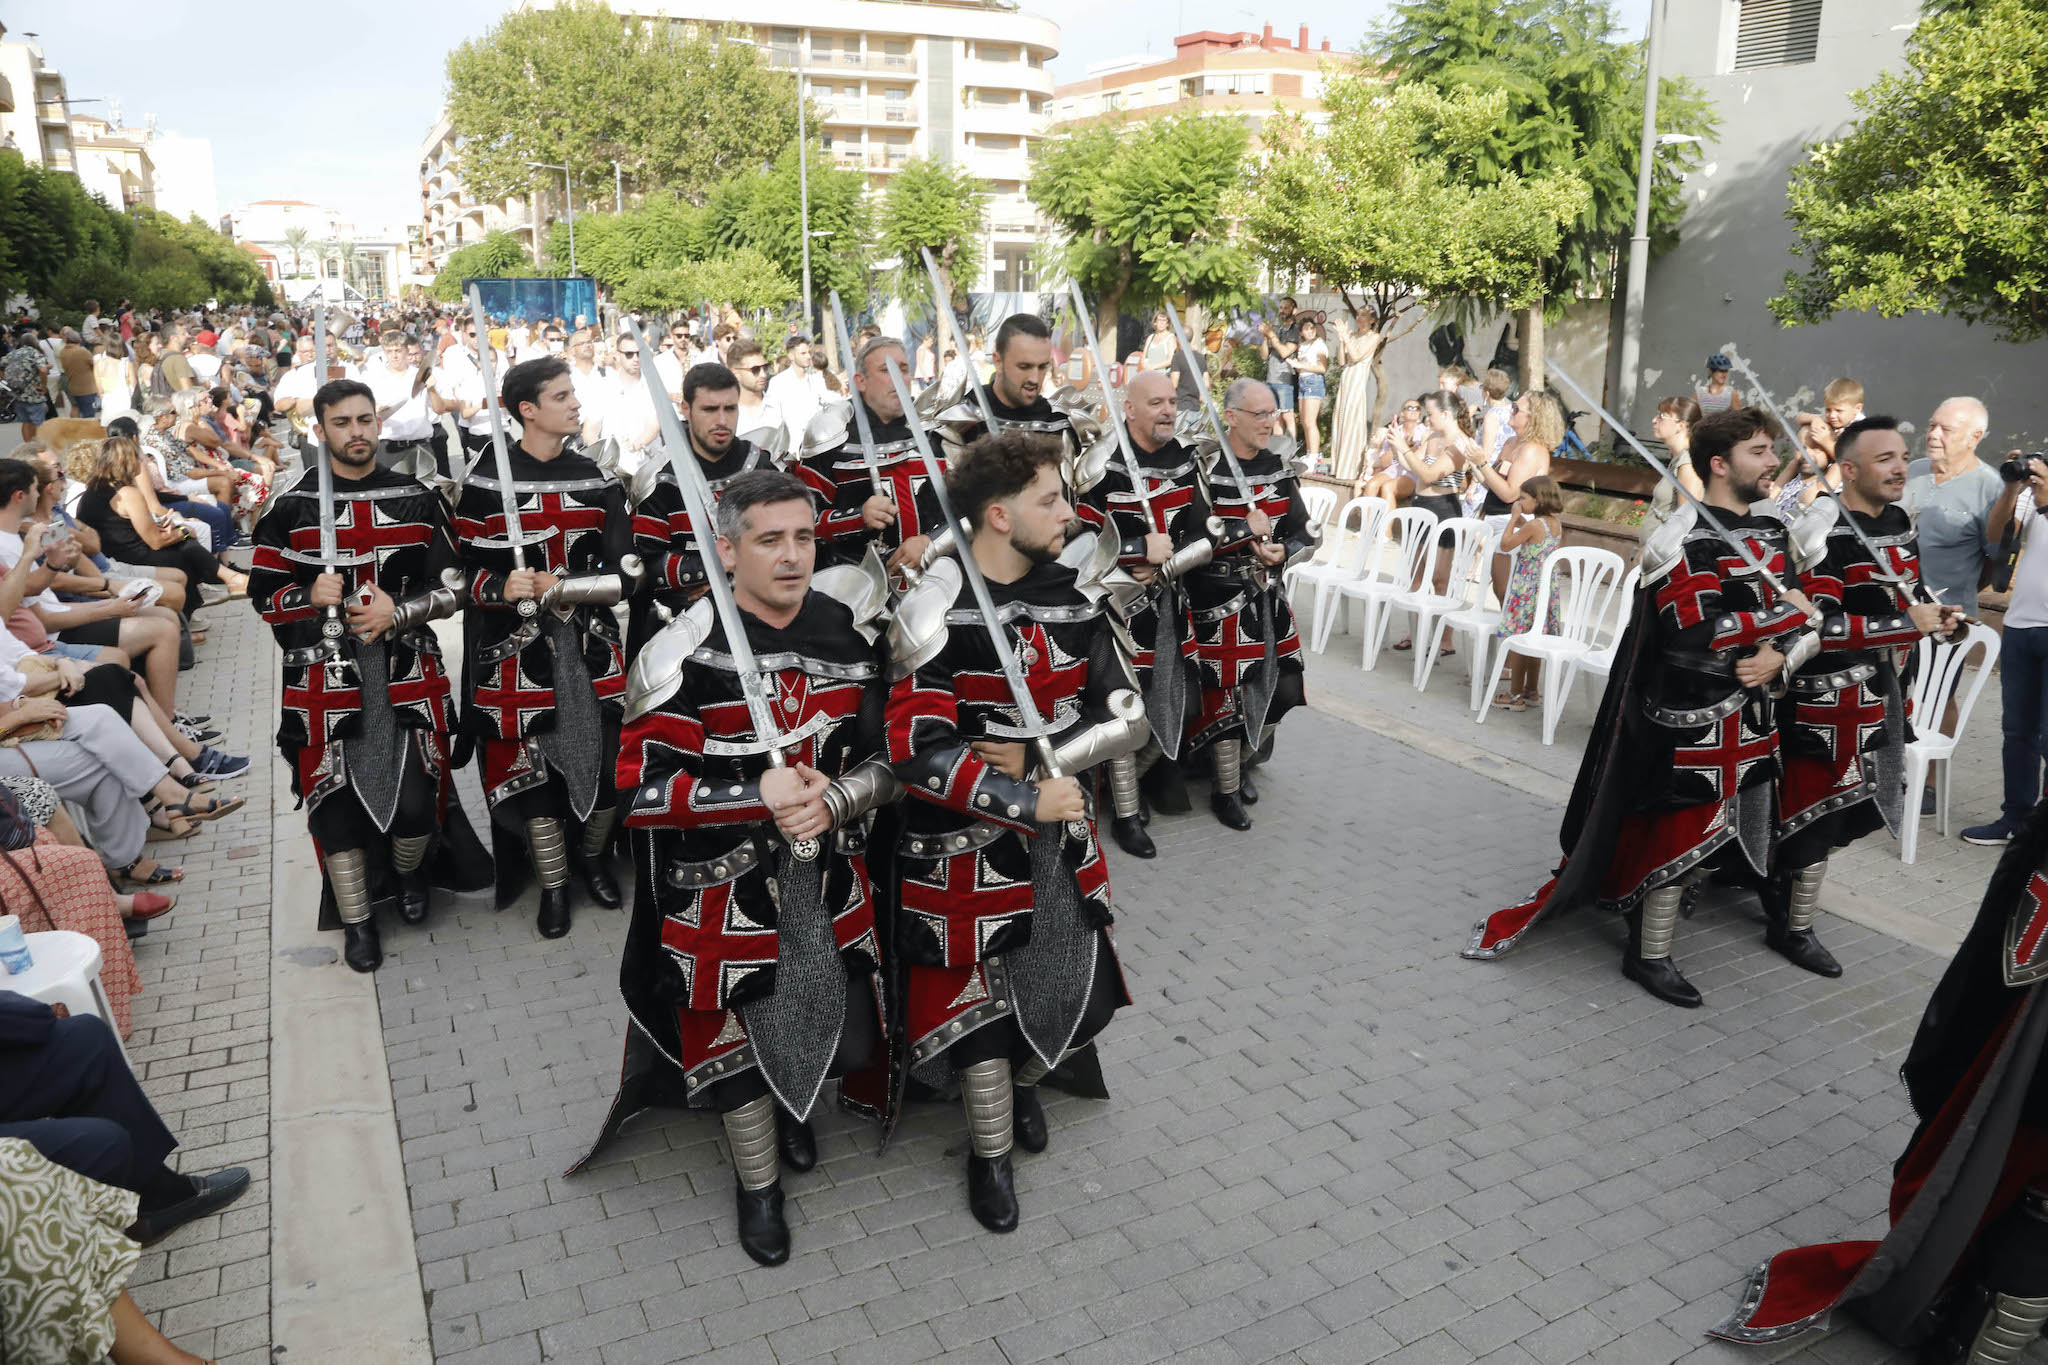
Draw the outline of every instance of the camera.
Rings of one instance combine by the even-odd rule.
[[[2029,466],[2037,461],[2048,468],[2048,452],[2032,452],[2020,454],[2003,462],[1999,467],[1999,473],[2003,481],[2008,484],[2020,483],[2031,477]]]

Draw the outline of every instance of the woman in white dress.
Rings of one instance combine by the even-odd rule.
[[[137,383],[136,363],[126,357],[124,345],[116,338],[99,344],[94,360],[95,381],[102,400],[99,420],[103,426],[123,416],[133,416],[136,412],[134,401]]]
[[[1371,423],[1375,392],[1371,364],[1384,342],[1374,309],[1369,305],[1356,311],[1354,328],[1342,344],[1338,358],[1341,369],[1337,399],[1332,418],[1333,475],[1342,480],[1357,480],[1361,475],[1363,462],[1373,434]]]

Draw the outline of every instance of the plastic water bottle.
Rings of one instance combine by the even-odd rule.
[[[33,959],[18,917],[14,915],[0,915],[0,967],[4,967],[9,975],[21,974],[33,968]]]

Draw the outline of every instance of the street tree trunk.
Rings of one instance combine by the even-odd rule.
[[[1518,341],[1520,352],[1521,381],[1524,391],[1535,391],[1544,388],[1546,380],[1544,357],[1544,318],[1543,309],[1540,304],[1535,307],[1517,311]]]

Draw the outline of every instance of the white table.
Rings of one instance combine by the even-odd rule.
[[[26,972],[15,974],[0,973],[0,988],[52,1005],[63,1004],[71,1014],[90,1014],[102,1018],[115,1033],[117,1045],[121,1044],[113,1010],[100,981],[101,950],[96,940],[82,933],[58,930],[26,934],[34,965]]]

